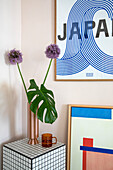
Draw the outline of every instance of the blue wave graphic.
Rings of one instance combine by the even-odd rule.
[[[84,34],[85,25],[85,21],[93,21],[93,18],[96,12],[100,10],[104,10],[106,11],[109,18],[112,19],[113,15],[113,0],[77,0],[71,9],[68,17],[67,24],[67,39],[65,52],[62,58],[61,59],[57,59],[57,75],[62,75],[62,76],[66,75],[70,75],[78,73],[82,71],[88,67],[90,65],[96,69],[104,73],[111,74],[113,75],[113,56],[108,55],[103,52],[98,46],[95,41],[93,34],[93,30],[88,31],[88,37],[89,38],[85,39]],[[78,22],[80,29],[81,39],[78,39],[78,36],[73,36],[72,40],[69,40],[71,27],[73,22]]]

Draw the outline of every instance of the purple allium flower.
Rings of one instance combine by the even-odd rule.
[[[14,50],[12,50],[8,53],[9,61],[11,64],[21,63],[22,61],[22,53],[18,50],[12,49]]]
[[[50,58],[54,59],[58,58],[60,53],[60,49],[59,49],[58,45],[54,44],[50,44],[52,45],[49,45],[46,49],[45,53],[48,58]]]

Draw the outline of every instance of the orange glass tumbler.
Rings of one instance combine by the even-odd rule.
[[[52,145],[52,144],[56,144],[57,142],[57,138],[52,136],[53,135],[49,133],[45,133],[43,134],[42,135],[42,146],[45,147],[51,147]],[[54,137],[56,141],[56,142],[53,143],[52,140]]]

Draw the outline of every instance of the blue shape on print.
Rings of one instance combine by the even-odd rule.
[[[96,152],[100,153],[113,154],[113,150],[112,149],[100,148],[94,147],[80,146],[80,150],[87,151]]]
[[[87,108],[75,107],[70,108],[72,109],[71,112],[71,116],[74,117],[91,118],[104,119],[112,119],[112,109],[97,108]]]

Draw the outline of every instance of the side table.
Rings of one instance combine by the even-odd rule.
[[[66,168],[66,145],[62,143],[59,142],[51,147],[47,148],[42,147],[41,144],[33,145],[31,145],[27,144],[28,140],[27,138],[20,140],[6,144],[3,147],[3,170],[65,170]]]

